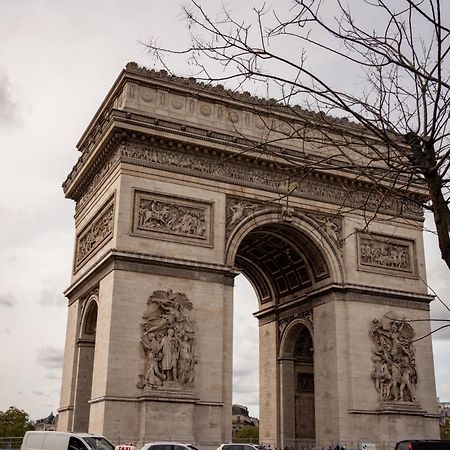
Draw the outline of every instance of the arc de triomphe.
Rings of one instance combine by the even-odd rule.
[[[296,175],[293,162],[328,154],[327,146],[308,146],[300,139],[276,139],[301,125],[301,114],[268,107],[268,103],[213,87],[141,68],[131,62],[118,78],[77,145],[82,155],[64,184],[65,195],[75,201],[76,244],[71,285],[67,290],[68,320],[58,429],[101,433],[115,440],[147,441],[172,439],[210,445],[231,440],[233,278],[242,271],[253,284],[259,300],[260,396],[260,441],[284,448],[309,439],[321,447],[337,441],[392,442],[405,438],[434,438],[438,436],[435,382],[430,338],[415,340],[429,333],[429,297],[426,292],[421,208],[372,192],[370,183],[354,182],[355,175],[330,161],[330,170]],[[350,137],[356,128],[335,119],[340,135]],[[367,227],[363,213],[379,211]]]

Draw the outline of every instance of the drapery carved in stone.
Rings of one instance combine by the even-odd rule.
[[[180,240],[188,239],[201,245],[207,245],[211,244],[211,204],[206,202],[202,202],[176,197],[162,196],[164,195],[154,193],[137,191],[135,194],[135,205],[133,227],[133,232],[137,235],[164,238],[165,234],[169,240],[174,236],[178,236]]]
[[[230,233],[235,227],[238,223],[261,207],[261,203],[255,202],[250,202],[242,199],[236,198],[227,199],[226,212],[226,232],[228,237]]]
[[[372,352],[373,369],[371,375],[380,400],[384,401],[407,402],[416,402],[416,396],[417,372],[416,370],[415,351],[412,342],[415,335],[414,328],[403,319],[396,319],[393,313],[388,313],[379,320],[374,318],[370,328],[369,333],[374,345]]]
[[[184,293],[158,290],[150,294],[141,324],[141,337],[142,359],[138,374],[137,388],[142,389],[159,389],[194,386],[194,366],[195,362],[193,354],[194,331],[191,316],[192,304]]]
[[[413,273],[415,272],[414,268],[413,259],[414,251],[413,242],[407,240],[378,235],[359,233],[358,238],[359,267],[367,269],[371,267],[386,270],[392,270]]]
[[[112,237],[113,233],[114,201],[112,198],[101,210],[86,228],[80,234],[77,238],[75,266],[78,267],[82,261],[86,259],[91,254],[103,243]]]

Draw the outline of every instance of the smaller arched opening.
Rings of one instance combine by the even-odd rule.
[[[283,381],[280,387],[281,391],[281,407],[283,418],[283,436],[284,446],[296,448],[300,448],[315,441],[315,412],[314,389],[314,347],[311,323],[307,320],[298,320],[293,322],[286,328],[281,342],[280,367],[280,377]]]
[[[94,365],[95,343],[97,325],[98,309],[98,295],[95,291],[85,299],[81,315],[79,334],[77,341],[77,358],[78,360],[77,367],[74,406],[74,417],[72,430],[76,432],[89,432],[90,403],[92,390],[92,381]]]

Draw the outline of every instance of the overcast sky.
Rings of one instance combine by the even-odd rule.
[[[78,158],[76,143],[120,71],[128,61],[134,61],[151,68],[153,64],[141,42],[152,36],[168,46],[183,43],[187,36],[186,27],[181,18],[179,1],[129,0],[76,0],[0,0],[0,328],[0,411],[13,405],[28,412],[32,419],[42,418],[58,408],[66,319],[66,300],[62,293],[69,284],[74,242],[73,201],[64,199],[61,184]],[[235,341],[239,343],[235,352],[234,402],[248,405],[253,415],[258,415],[257,322],[251,313],[258,309],[254,294],[248,283],[242,277],[237,281],[235,305]],[[438,333],[434,342],[435,362],[439,397],[450,402],[450,333]],[[426,237],[430,286],[449,304],[448,272],[439,259],[434,237]],[[449,315],[438,305],[434,314],[438,316]],[[173,67],[176,73],[187,74],[186,67]]]

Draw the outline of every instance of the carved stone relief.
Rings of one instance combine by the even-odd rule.
[[[308,323],[310,326],[312,330],[313,328],[313,313],[312,309],[307,311],[301,312],[285,317],[279,319],[278,324],[278,328],[280,337],[283,335],[284,331],[289,324],[294,320],[297,319],[301,319]]]
[[[97,171],[84,190],[82,194],[77,202],[76,207],[76,213],[80,212],[83,208],[94,195],[97,191],[97,187],[101,185],[111,172],[112,168],[115,167],[116,163],[120,160],[121,152],[119,147],[115,147],[102,163]]]
[[[411,275],[415,275],[415,253],[414,242],[405,239],[393,238],[387,236],[363,233],[358,233],[357,237],[358,247],[358,268],[361,270],[368,270],[381,271],[384,273],[393,271],[398,272],[403,272]]]
[[[190,314],[193,307],[191,302],[184,293],[169,290],[165,291],[161,290],[154,291],[150,296],[141,323],[141,338],[140,342],[142,353],[142,358],[138,373],[137,388],[147,390],[170,389],[192,387],[194,383],[194,366],[196,362],[193,354],[194,332],[193,324]]]
[[[307,210],[283,206],[276,203],[275,205],[280,208],[280,221],[291,223],[293,215],[296,211],[300,212],[316,222],[319,226],[337,245],[340,250],[343,246],[342,227],[342,220],[339,216],[322,213],[312,213]],[[233,197],[227,197],[226,212],[226,236],[228,238],[233,229],[244,219],[253,213],[266,207],[273,206],[275,204],[265,204],[262,202],[251,202],[241,198]]]
[[[171,239],[177,235],[181,241],[187,240],[202,245],[212,245],[212,204],[207,202],[202,202],[176,197],[172,197],[150,192],[139,191],[135,191],[133,230],[134,234],[146,237]]]
[[[416,402],[416,395],[417,375],[415,357],[415,350],[412,343],[415,335],[414,328],[403,319],[395,318],[394,313],[388,313],[379,320],[374,318],[369,331],[369,335],[374,345],[372,352],[372,357],[373,367],[371,376],[381,401],[408,402]]]
[[[308,216],[316,221],[325,232],[333,241],[341,251],[343,246],[342,223],[342,218],[338,216],[334,215],[330,215],[318,213],[311,214],[310,212],[306,213]]]
[[[238,198],[227,198],[226,211],[226,233],[228,237],[230,233],[236,226],[240,222],[254,212],[262,207],[262,203],[256,202],[251,202]]]
[[[107,203],[84,230],[78,235],[76,242],[76,247],[75,268],[78,268],[83,261],[90,255],[95,252],[98,248],[108,240],[112,238],[113,234],[114,204],[114,197],[107,202]]]
[[[261,167],[241,162],[225,162],[217,158],[191,154],[185,151],[179,152],[165,148],[158,148],[150,144],[122,143],[114,152],[114,157],[108,158],[93,180],[89,184],[82,196],[76,199],[78,201],[77,208],[81,209],[95,189],[108,174],[111,167],[119,159],[126,162],[158,168],[243,185],[248,185],[279,193],[285,191],[286,181],[286,174],[267,167]],[[301,180],[292,195],[296,197],[304,197],[316,200],[324,200],[328,202],[354,208],[362,207],[390,214],[400,215],[406,211],[414,217],[421,216],[421,210],[413,203],[406,208],[404,200],[393,197],[389,198],[380,194],[373,193],[369,196],[365,190],[357,190],[334,184],[330,184],[315,178]]]

